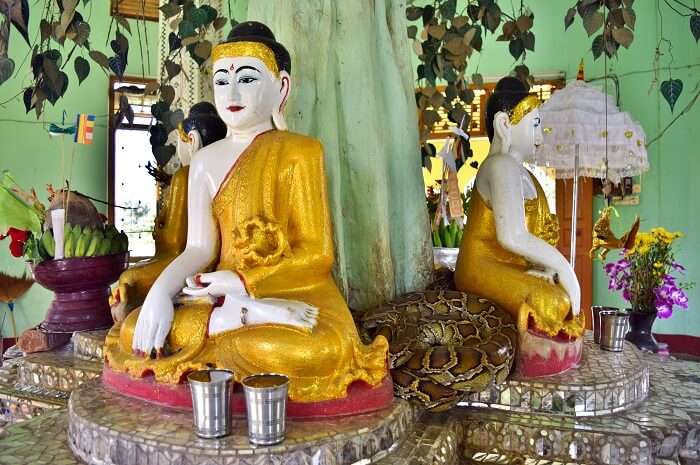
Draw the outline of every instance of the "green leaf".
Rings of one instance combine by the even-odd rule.
[[[214,8],[209,5],[204,5],[200,6],[199,10],[203,11],[206,15],[206,19],[204,24],[210,24],[216,20],[218,15],[218,11]]]
[[[180,22],[178,29],[180,37],[184,38],[192,36],[196,34],[195,26],[190,20],[184,20]]]
[[[673,112],[676,103],[683,89],[683,81],[679,79],[669,79],[669,80],[662,82],[660,87],[660,91],[662,95],[669,104],[672,112]]]
[[[0,56],[0,85],[7,81],[12,75],[14,71],[15,67],[15,63],[11,58],[7,57]]]
[[[602,55],[604,44],[604,39],[602,34],[596,36],[593,41],[592,44],[592,52],[595,60],[596,60]]]
[[[79,55],[74,61],[74,68],[80,84],[82,83],[85,78],[89,75],[90,70],[90,66],[89,62]]]
[[[700,15],[694,15],[690,17],[690,28],[693,35],[696,41],[696,44],[700,39]]]
[[[103,68],[105,69],[109,69],[109,64],[108,59],[105,54],[99,51],[95,50],[91,50],[89,53],[90,58],[97,63]]]
[[[439,9],[444,19],[448,19],[451,20],[455,16],[457,4],[457,0],[447,0],[440,5]]]
[[[207,23],[207,19],[208,17],[206,12],[201,8],[192,8],[185,17],[185,20],[191,22],[195,28],[199,27]]]
[[[522,40],[518,39],[514,40],[509,43],[509,51],[510,53],[514,58],[516,60],[520,58],[524,52],[524,46]]]

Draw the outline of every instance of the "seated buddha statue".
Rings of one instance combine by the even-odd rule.
[[[230,369],[238,380],[253,373],[270,372],[284,374],[290,378],[289,396],[292,401],[311,402],[345,398],[349,384],[359,380],[376,387],[386,376],[387,340],[379,335],[369,346],[362,343],[344,299],[331,276],[334,253],[322,147],[317,140],[287,131],[281,113],[291,90],[290,55],[264,24],[248,22],[237,25],[226,42],[215,46],[212,52],[214,94],[217,111],[228,127],[228,137],[200,149],[190,164],[187,215],[187,239],[185,249],[163,269],[148,292],[142,306],[129,314],[121,325],[115,325],[106,337],[105,356],[109,369],[136,377],[152,375],[158,383],[179,383],[192,370],[214,367]]]
[[[227,131],[226,125],[218,115],[215,106],[208,102],[201,102],[192,106],[187,117],[177,129],[178,135],[176,153],[180,166],[171,178],[163,194],[163,201],[155,218],[153,234],[155,245],[155,252],[152,258],[139,262],[123,273],[110,298],[110,308],[115,323],[121,322],[131,310],[142,304],[148,292],[158,276],[172,260],[184,250],[187,237],[187,202],[189,165],[192,158],[199,149],[224,138]]]
[[[537,145],[542,142],[542,130],[538,107],[540,102],[537,96],[531,95],[519,80],[509,77],[500,80],[487,103],[486,113],[487,131],[491,144],[489,153],[477,174],[455,272],[455,286],[461,291],[472,293],[492,301],[516,317],[519,334],[519,346],[516,367],[525,376],[549,375],[564,371],[577,363],[581,355],[584,316],[580,311],[580,287],[573,268],[556,248],[559,235],[557,218],[550,213],[544,191],[535,177],[522,164],[533,155]]]

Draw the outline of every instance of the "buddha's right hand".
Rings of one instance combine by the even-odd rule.
[[[162,350],[166,339],[171,327],[174,315],[174,308],[171,300],[166,293],[153,289],[148,294],[141,308],[136,325],[132,342],[132,348],[136,354],[141,355],[146,357],[150,356],[154,349],[158,355]]]
[[[183,288],[183,293],[193,296],[209,296],[216,297],[230,295],[247,295],[245,286],[240,278],[236,273],[226,270],[204,273],[199,273],[193,276],[186,278],[187,287]]]

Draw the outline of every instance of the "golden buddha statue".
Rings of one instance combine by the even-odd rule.
[[[379,335],[369,347],[362,343],[347,306],[331,275],[334,245],[327,200],[322,146],[317,140],[287,131],[281,113],[290,91],[290,55],[265,25],[249,21],[235,27],[228,42],[217,45],[212,52],[215,106],[229,129],[228,137],[200,150],[192,161],[189,177],[187,243],[184,250],[162,271],[147,294],[142,306],[109,332],[104,350],[109,369],[136,377],[152,374],[157,382],[180,383],[189,371],[213,366],[232,370],[238,380],[251,374],[263,372],[285,373],[290,379],[289,399],[302,403],[344,398],[349,384],[361,380],[374,387],[387,377],[387,340]]]
[[[215,106],[208,102],[201,102],[192,106],[187,117],[179,126],[177,130],[178,137],[176,154],[180,166],[172,176],[163,194],[164,198],[154,222],[153,236],[155,245],[154,257],[139,262],[124,272],[120,277],[118,284],[114,289],[109,302],[113,318],[116,323],[121,322],[130,311],[142,304],[148,292],[156,279],[169,263],[185,249],[187,237],[187,203],[189,164],[194,154],[202,148],[224,138],[227,131],[226,125],[218,115]]]
[[[584,330],[584,316],[580,311],[580,287],[573,269],[556,248],[559,235],[557,218],[550,213],[544,191],[535,177],[523,166],[523,162],[532,156],[536,147],[543,140],[538,107],[540,102],[537,96],[528,94],[523,84],[515,78],[504,78],[498,84],[487,104],[486,115],[487,129],[491,145],[489,154],[480,167],[470,202],[468,219],[461,244],[455,272],[455,286],[461,291],[472,293],[492,301],[516,317],[519,333],[519,356],[517,364],[520,372],[529,376],[549,375],[566,370],[577,363],[581,354],[581,336]]]

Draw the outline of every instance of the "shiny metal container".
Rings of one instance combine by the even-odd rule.
[[[625,337],[627,330],[629,316],[626,312],[614,311],[600,311],[601,329],[601,336],[600,341],[601,349],[609,351],[618,352],[623,350]]]
[[[246,401],[249,441],[256,445],[270,445],[280,443],[285,439],[286,423],[286,405],[289,381],[286,376],[277,374],[257,374],[245,378],[242,382]]]
[[[233,372],[226,370],[200,370],[188,374],[188,380],[192,398],[195,433],[201,438],[215,438],[230,435],[232,423],[231,416],[231,398],[233,382]]]
[[[434,264],[436,268],[444,267],[450,269],[448,270],[454,271],[456,267],[456,264],[459,252],[459,248],[433,247],[434,255]]]
[[[605,311],[611,311],[616,312],[619,310],[617,307],[595,306],[591,306],[592,314],[592,321],[594,341],[596,344],[600,344],[601,327],[600,312]]]

